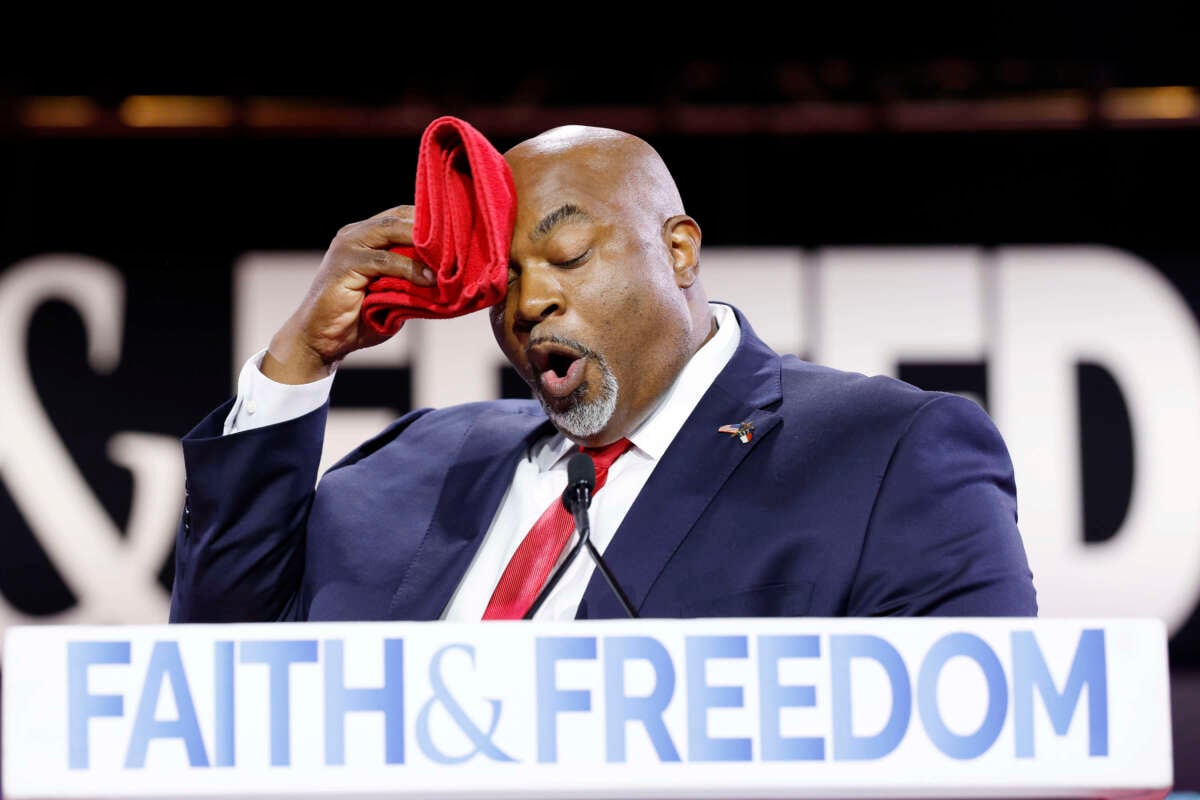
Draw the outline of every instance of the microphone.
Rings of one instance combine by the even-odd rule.
[[[580,508],[585,511],[590,507],[591,495],[595,485],[595,468],[593,460],[585,453],[580,452],[574,455],[568,462],[568,484],[562,495],[562,501],[565,508],[575,516]]]
[[[587,512],[595,485],[595,465],[590,456],[582,452],[571,457],[568,463],[568,484],[562,495],[563,506],[574,516],[579,539],[559,566],[552,574],[522,619],[532,619],[582,549],[586,548],[590,556],[630,618],[638,618],[638,614],[605,562],[590,540],[590,520]]]

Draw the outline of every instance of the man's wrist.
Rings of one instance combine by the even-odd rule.
[[[303,342],[302,338],[285,328],[274,336],[263,358],[259,368],[263,375],[277,383],[295,385],[311,383],[327,378],[336,371],[337,362],[325,362],[318,353]]]

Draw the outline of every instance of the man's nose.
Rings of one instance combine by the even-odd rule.
[[[565,306],[562,287],[552,267],[547,265],[532,265],[524,268],[516,287],[518,292],[516,312],[519,322],[531,327],[541,321],[563,310]]]

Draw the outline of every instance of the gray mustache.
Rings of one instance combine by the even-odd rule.
[[[565,336],[556,335],[542,336],[530,341],[527,346],[527,350],[541,344],[556,344],[570,348],[582,356],[593,358],[602,366],[606,367],[607,363],[603,356],[580,342]]]

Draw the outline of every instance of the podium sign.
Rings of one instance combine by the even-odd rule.
[[[703,619],[538,623],[344,623],[11,628],[4,646],[3,784],[8,798],[181,797],[1028,797],[1165,796],[1173,780],[1165,629],[1158,621],[994,619]]]

